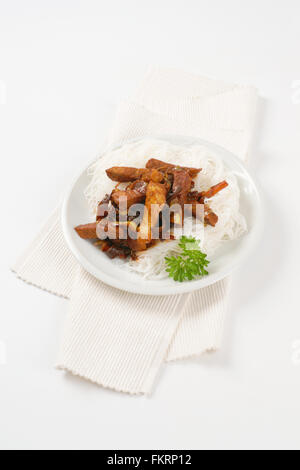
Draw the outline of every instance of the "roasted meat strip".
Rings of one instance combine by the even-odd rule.
[[[228,186],[228,183],[225,181],[223,181],[213,186],[208,190],[201,193],[202,197],[209,198],[213,197],[215,195],[220,191]]]
[[[163,182],[164,178],[164,174],[155,169],[151,169],[143,168],[142,169],[131,167],[113,167],[106,170],[107,176],[112,180],[118,182],[132,182],[136,180],[142,180],[147,182],[151,181],[156,182]]]
[[[146,168],[151,169],[156,169],[164,173],[165,172],[169,172],[172,170],[176,169],[183,170],[188,172],[191,178],[192,178],[196,177],[201,170],[201,169],[192,168],[188,167],[184,167],[161,161],[157,159],[151,158],[146,164]]]
[[[167,190],[166,186],[161,184],[157,183],[151,181],[148,185],[146,195],[145,207],[144,216],[141,223],[139,233],[139,237],[146,245],[144,249],[146,249],[147,244],[151,242],[152,233],[152,229],[158,224],[160,212],[162,211],[163,207],[166,202]]]
[[[125,190],[114,190],[111,195],[111,199],[113,203],[117,206],[119,206],[121,200],[126,201],[128,208],[135,204],[143,203],[145,199],[147,187],[147,183],[139,180],[134,182]]]
[[[225,180],[211,187],[211,188],[206,191],[199,192],[195,191],[189,192],[187,195],[187,203],[192,205],[192,213],[194,217],[197,217],[197,204],[204,204],[204,219],[204,223],[208,225],[215,226],[218,221],[218,216],[212,211],[208,205],[204,203],[205,199],[211,198],[215,195],[220,191],[228,186],[228,184]]]
[[[97,239],[96,226],[97,228],[97,222],[94,222],[92,223],[76,226],[75,229],[79,236],[84,239]]]
[[[218,215],[213,212],[209,207],[210,206],[205,205],[204,208],[204,223],[208,225],[210,225],[214,227],[217,224],[218,220]]]
[[[173,178],[173,182],[171,191],[168,196],[168,202],[171,204],[175,202],[179,203],[183,207],[187,200],[187,196],[191,188],[192,180],[188,172],[184,170],[172,170]]]
[[[208,190],[200,192],[196,191],[192,191],[188,193],[187,198],[189,202],[197,201],[199,202],[203,202],[205,198],[210,198],[217,194],[220,191],[228,186],[228,184],[226,181],[222,181],[208,189]]]
[[[112,202],[118,206],[120,205],[120,201],[126,202],[127,204],[127,208],[128,208],[135,204],[141,203],[145,200],[145,195],[142,194],[135,190],[128,190],[120,191],[116,190],[118,191],[113,191],[111,197]]]
[[[204,224],[214,226],[216,225],[218,221],[218,217],[210,208],[207,204],[203,204],[202,202],[193,202],[192,205],[192,215],[196,218],[202,219],[203,215],[203,211],[200,211],[200,218],[199,215],[198,208],[200,205],[204,206]]]

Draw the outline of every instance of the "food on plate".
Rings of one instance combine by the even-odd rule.
[[[192,206],[192,216],[197,217],[197,206],[204,205],[204,223],[215,226],[219,218],[204,202],[206,198],[210,198],[229,185],[224,180],[206,191],[199,192],[195,191],[191,192],[193,185],[192,179],[202,170],[198,169],[178,166],[154,159],[150,159],[146,165],[149,169],[129,167],[113,167],[106,170],[107,176],[112,180],[118,182],[111,194],[106,196],[98,205],[96,222],[77,226],[75,230],[82,239],[94,239],[99,238],[102,242],[97,243],[110,258],[117,258],[125,259],[129,256],[137,261],[137,252],[143,251],[152,246],[157,237],[153,236],[154,228],[158,229],[158,239],[163,240],[162,234],[163,220],[160,216],[165,206],[171,207],[178,203],[183,212],[186,206]],[[176,257],[166,257],[167,271],[176,281],[191,280],[196,275],[208,274],[199,263],[199,260],[207,266],[206,255],[196,250],[197,258],[192,250],[186,251],[186,241],[193,240],[182,237],[179,244],[183,249],[183,255]],[[143,204],[142,217],[139,224],[134,225],[135,232],[128,231],[130,220],[128,216],[128,209],[137,204]],[[118,183],[129,183],[126,189],[118,190]],[[175,224],[174,216],[170,221],[170,227]],[[122,221],[122,211],[126,216],[127,221]],[[97,229],[101,224],[104,229],[101,233]],[[100,206],[105,206],[101,215]],[[152,164],[159,169],[151,169]],[[113,211],[115,220],[110,217]],[[179,221],[184,221],[182,214]],[[132,237],[133,232],[136,236]]]
[[[89,170],[92,180],[84,193],[95,219],[89,223],[75,227],[77,234],[85,240],[89,239],[113,260],[126,270],[137,273],[149,279],[160,279],[169,276],[178,281],[185,281],[207,274],[208,257],[213,256],[225,241],[239,238],[246,230],[246,222],[239,210],[239,189],[235,176],[228,171],[222,162],[209,153],[204,146],[181,147],[157,140],[146,139],[135,143],[129,143],[106,154],[95,162]],[[194,248],[187,250],[185,240],[194,240]]]

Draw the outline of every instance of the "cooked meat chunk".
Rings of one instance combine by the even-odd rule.
[[[93,223],[91,223],[77,226],[75,229],[79,236],[84,239],[98,239],[96,231],[97,223],[95,222]]]
[[[142,194],[135,190],[128,190],[120,191],[116,190],[118,191],[113,191],[111,196],[112,202],[118,206],[120,205],[120,200],[122,200],[127,203],[127,208],[131,207],[132,205],[144,202],[146,196]]]
[[[114,190],[111,195],[111,200],[115,205],[119,206],[121,198],[125,201],[126,199],[127,204],[127,208],[128,208],[135,204],[143,203],[145,199],[147,187],[147,183],[143,181],[135,181],[125,190]]]
[[[151,181],[158,182],[162,182],[164,179],[164,174],[155,169],[150,169],[144,168],[140,169],[132,167],[113,167],[105,171],[108,177],[112,180],[118,182],[132,182],[136,180],[142,180],[147,182]]]
[[[151,169],[156,169],[161,171],[162,172],[168,172],[174,169],[184,170],[188,172],[191,178],[192,178],[196,177],[201,170],[201,169],[192,168],[188,167],[183,167],[169,163],[164,162],[157,159],[152,158],[147,162],[146,167],[146,168]]]
[[[199,212],[202,219],[203,221],[203,211],[198,212],[197,208],[201,205],[203,206],[204,212],[204,223],[208,225],[214,226],[216,225],[218,221],[218,217],[210,208],[207,204],[200,203],[195,201],[192,205],[192,213],[195,218],[199,218],[198,217]]]
[[[110,220],[107,218],[102,220],[99,224],[98,235],[103,239],[107,238],[115,243],[122,243],[126,242],[127,236],[127,230],[129,222],[119,222],[114,220]]]
[[[147,249],[147,240],[140,238],[134,239],[128,238],[127,243],[128,247],[134,252],[136,252],[143,251]]]
[[[218,220],[218,216],[211,210],[204,214],[204,220],[205,224],[213,226],[213,227],[217,224]]]
[[[131,251],[129,248],[122,246],[117,246],[113,244],[106,250],[106,254],[110,257],[109,258],[113,259],[117,257],[123,259],[125,259],[130,255]]]
[[[187,203],[194,203],[192,202],[204,203],[205,198],[210,198],[217,194],[220,191],[228,186],[228,184],[225,180],[213,186],[206,191],[199,192],[197,191],[192,191],[188,192],[187,197]]]
[[[139,237],[145,240],[149,243],[151,240],[151,236],[152,230],[157,224],[159,220],[159,216],[161,211],[163,207],[166,202],[167,191],[166,186],[161,184],[157,183],[151,181],[148,185],[146,195],[145,207],[144,216],[140,226]]]
[[[104,198],[98,203],[96,214],[96,220],[98,221],[107,216],[108,214],[109,205],[110,201],[110,194],[106,194]]]
[[[182,208],[187,201],[187,196],[191,188],[192,179],[187,171],[183,170],[172,170],[173,178],[173,182],[171,192],[169,193],[168,202],[172,204],[172,203],[176,202],[180,204]]]
[[[136,180],[129,185],[127,189],[133,189],[141,193],[142,194],[146,195],[147,186],[147,182],[146,182],[142,180]]]
[[[102,251],[106,253],[111,259],[113,259],[117,257],[122,259],[126,259],[131,253],[131,250],[127,247],[126,246],[118,245],[113,242],[109,240],[105,240],[107,241],[96,241],[95,245],[100,247]]]
[[[213,186],[208,190],[201,193],[202,197],[209,198],[213,197],[216,194],[220,191],[228,186],[228,183],[225,181],[223,181]]]

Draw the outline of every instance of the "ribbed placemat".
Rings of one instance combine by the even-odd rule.
[[[111,389],[137,394],[150,392],[162,361],[197,356],[207,350],[216,349],[220,346],[231,280],[226,279],[192,294],[162,297],[154,297],[129,294],[105,285],[84,271],[69,252],[62,234],[59,208],[48,220],[36,238],[16,264],[13,269],[20,278],[43,289],[70,299],[69,307],[62,338],[57,367],[68,371]],[[205,78],[175,70],[154,68],[149,72],[132,100],[120,103],[108,141],[109,145],[121,143],[132,138],[147,135],[182,135],[199,137],[222,146],[244,159],[246,158],[253,127],[257,97],[255,88],[239,86]]]

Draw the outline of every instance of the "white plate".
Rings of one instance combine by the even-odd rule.
[[[240,210],[247,220],[248,232],[237,241],[228,241],[211,261],[208,275],[200,279],[179,283],[170,278],[159,280],[149,280],[141,278],[138,274],[125,271],[121,266],[115,264],[100,250],[94,247],[92,243],[79,237],[73,227],[91,220],[87,203],[84,196],[84,190],[89,182],[86,168],[75,181],[68,192],[63,203],[62,218],[63,233],[69,247],[83,268],[98,279],[109,285],[119,289],[138,294],[155,295],[166,295],[190,292],[212,284],[224,278],[243,262],[252,251],[259,237],[263,225],[262,218],[262,205],[261,198],[253,179],[245,168],[241,160],[226,150],[218,146],[199,139],[179,136],[166,136],[160,137],[154,136],[154,138],[180,145],[188,146],[198,144],[203,145],[210,149],[216,157],[222,159],[225,165],[237,178],[241,193],[240,200]]]

